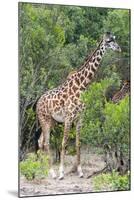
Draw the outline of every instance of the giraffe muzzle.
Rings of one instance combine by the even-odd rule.
[[[118,46],[117,51],[120,52],[121,52],[121,50],[120,46]]]

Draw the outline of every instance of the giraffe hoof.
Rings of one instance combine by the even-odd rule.
[[[61,177],[60,175],[58,179],[60,180],[63,180],[64,178],[63,174]]]
[[[82,172],[80,175],[79,173],[79,178],[83,178],[84,176]]]

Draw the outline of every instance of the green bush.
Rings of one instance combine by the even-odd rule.
[[[104,191],[121,190],[129,190],[130,188],[130,178],[129,173],[126,175],[122,175],[124,176],[119,175],[117,172],[113,171],[112,173],[102,174],[95,177],[94,177],[93,181],[94,189],[97,191]]]
[[[44,155],[44,153],[40,151],[39,150],[37,154],[31,153],[28,154],[26,159],[24,161],[20,162],[20,170],[21,174],[25,176],[27,180],[32,180],[36,178],[45,178],[48,174],[48,157]]]
[[[83,127],[81,135],[82,137],[82,141],[89,144],[89,143],[93,145],[94,146],[102,144],[104,138],[102,133],[103,131],[103,124],[105,120],[104,110],[106,102],[106,98],[105,95],[108,87],[112,85],[118,85],[119,83],[118,78],[116,82],[112,79],[105,79],[98,82],[94,82],[90,87],[82,96],[82,101],[86,104],[86,108],[84,113],[83,116]]]
[[[106,143],[107,144],[112,148],[114,148],[118,146],[118,149],[128,153],[129,147],[129,137],[130,125],[129,104],[129,97],[127,96],[121,101],[117,104],[113,104],[112,102],[107,102],[105,95],[108,87],[111,85],[118,85],[118,80],[116,83],[111,79],[104,79],[97,83],[97,82],[92,84],[89,89],[82,97],[83,100],[86,105],[86,108],[83,117],[83,128],[81,134],[81,138],[84,143],[89,144],[95,146],[102,146]]]
[[[128,153],[129,149],[130,124],[129,105],[129,98],[127,95],[124,99],[117,104],[114,104],[110,102],[107,102],[105,105],[104,111],[105,119],[103,126],[103,130],[104,138],[106,138],[109,145],[114,148],[117,148],[118,145],[118,150],[122,150],[123,152]]]

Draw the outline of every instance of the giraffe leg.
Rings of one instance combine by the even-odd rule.
[[[81,121],[78,121],[76,125],[76,146],[77,160],[77,171],[80,178],[84,177],[83,176],[83,172],[81,167],[80,158],[80,133],[81,125]]]
[[[52,124],[51,120],[46,120],[44,119],[40,121],[41,126],[42,128],[42,132],[40,137],[38,141],[39,147],[39,148],[45,152],[48,157],[48,159],[50,170],[49,169],[50,175],[53,177],[51,178],[56,178],[56,175],[52,166],[52,160],[51,155],[49,141],[50,143],[50,129]]]
[[[59,172],[60,176],[59,174],[59,180],[63,179],[64,177],[64,161],[65,153],[65,149],[67,142],[70,128],[71,124],[68,120],[67,122],[65,122],[64,130],[64,134],[62,142],[61,158],[60,163]]]

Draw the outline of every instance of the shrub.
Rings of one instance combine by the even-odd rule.
[[[48,174],[48,157],[44,155],[44,153],[40,151],[39,150],[37,154],[31,153],[28,154],[26,159],[24,161],[20,162],[20,170],[21,174],[25,176],[27,180],[32,180],[36,178],[45,178]]]
[[[127,96],[121,101],[117,104],[113,104],[112,102],[107,102],[105,95],[107,88],[112,84],[113,84],[112,80],[108,79],[105,79],[98,83],[93,83],[90,87],[90,88],[82,97],[83,100],[86,105],[86,108],[83,117],[83,125],[82,134],[81,132],[83,142],[94,145],[102,145],[106,142],[111,146],[118,145],[118,146],[126,151],[128,150],[129,142],[129,130],[130,126],[129,105],[129,97]]]
[[[86,91],[82,97],[83,102],[86,104],[86,108],[83,117],[83,121],[82,138],[81,138],[83,142],[93,145],[98,145],[96,146],[103,144],[104,140],[103,130],[103,124],[105,120],[105,115],[104,111],[105,105],[107,101],[106,100],[105,94],[107,90],[107,88],[111,85],[117,85],[117,83],[111,79],[105,79],[98,82],[96,82],[92,84],[87,92]]]
[[[121,190],[129,190],[130,188],[130,178],[129,173],[125,175],[122,176],[118,174],[118,172],[113,171],[112,173],[102,174],[95,177],[94,177],[93,181],[94,189],[97,191],[104,191]]]
[[[108,143],[111,147],[116,148],[118,145],[118,149],[121,149],[123,152],[128,153],[129,148],[129,139],[130,125],[129,106],[129,98],[127,95],[124,99],[117,104],[114,104],[110,102],[107,102],[105,105],[104,111],[105,119],[103,126],[103,133],[105,138],[106,138]]]

